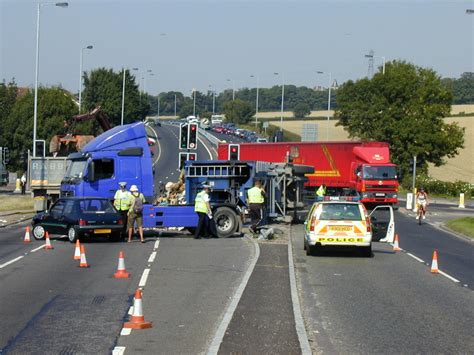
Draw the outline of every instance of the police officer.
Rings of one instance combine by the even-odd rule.
[[[260,181],[257,180],[252,188],[247,191],[248,200],[250,213],[251,223],[250,229],[252,233],[256,233],[256,228],[258,224],[263,218],[263,208],[264,204],[265,192]]]
[[[326,186],[323,184],[317,189],[316,194],[319,197],[324,197],[326,194]]]
[[[127,182],[119,182],[119,188],[116,192],[114,198],[114,206],[120,214],[122,218],[123,224],[123,228],[122,233],[124,237],[127,233],[127,228],[128,212],[130,208],[131,204],[131,194],[126,188]]]
[[[194,239],[200,239],[203,231],[204,233],[204,237],[208,237],[209,233],[206,227],[206,223],[208,218],[212,218],[212,211],[210,205],[210,198],[209,196],[210,186],[206,181],[202,185],[202,190],[196,196],[195,201],[195,205],[194,209],[197,214],[199,219],[197,228],[196,229]]]

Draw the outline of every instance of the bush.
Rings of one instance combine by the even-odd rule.
[[[303,118],[307,116],[311,113],[310,106],[306,103],[299,103],[294,107],[293,111],[295,119],[296,118]]]
[[[453,197],[458,197],[460,193],[464,193],[466,199],[470,199],[474,197],[474,185],[467,182],[460,181],[450,182],[446,182],[435,179],[427,175],[421,175],[416,178],[416,186],[419,187],[423,186],[429,194],[433,194],[446,196]]]

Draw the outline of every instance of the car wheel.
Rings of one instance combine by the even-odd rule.
[[[33,232],[32,230],[33,237],[37,240],[41,240],[45,238],[45,232],[46,232],[43,226],[38,224],[33,227]]]
[[[237,215],[234,210],[228,207],[221,207],[217,209],[214,215],[214,219],[218,237],[230,237],[236,232],[238,228]]]
[[[362,247],[361,249],[361,253],[363,257],[370,257],[368,258],[372,257],[372,245],[369,246],[365,247]]]
[[[67,233],[68,238],[71,243],[75,243],[79,237],[79,234],[76,228],[72,226],[68,230],[68,235]]]

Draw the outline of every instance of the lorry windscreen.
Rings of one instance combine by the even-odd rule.
[[[64,177],[64,180],[69,180],[73,179],[82,178],[87,164],[87,160],[72,160],[68,167],[68,168]]]
[[[397,178],[397,172],[395,167],[393,166],[374,166],[364,165],[363,170],[363,175],[364,179],[369,180],[373,179],[376,180],[396,180]]]

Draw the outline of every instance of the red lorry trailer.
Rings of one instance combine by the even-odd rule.
[[[295,164],[301,164],[314,166],[314,173],[306,175],[309,179],[306,185],[313,191],[322,184],[326,185],[328,189],[340,194],[346,193],[348,189],[358,191],[364,203],[379,204],[396,204],[398,200],[398,181],[396,165],[390,162],[389,149],[388,143],[380,142],[289,142],[267,143],[242,143],[238,144],[220,143],[218,149],[218,160],[258,160],[272,162],[282,162],[291,161]]]

